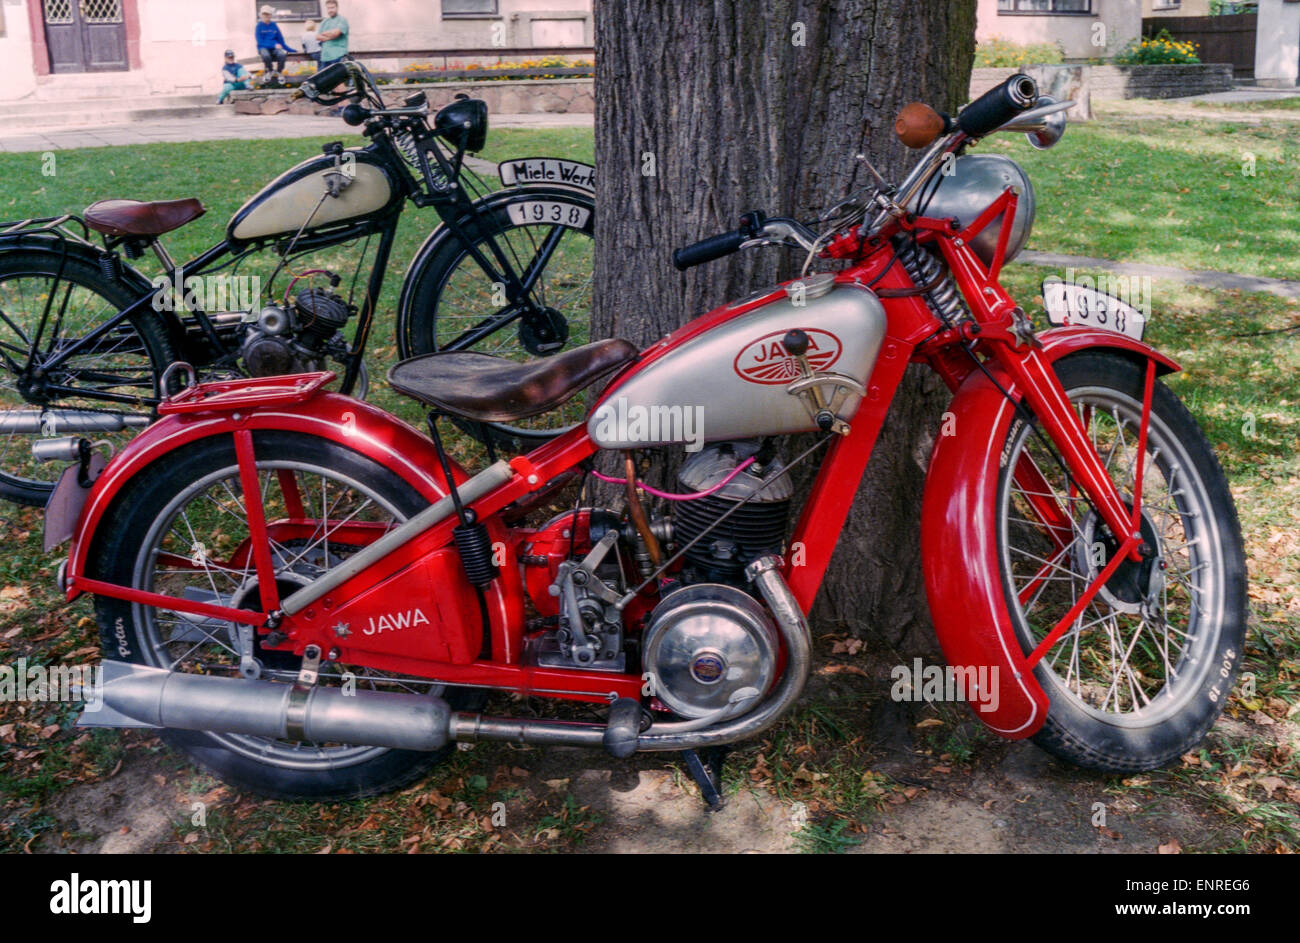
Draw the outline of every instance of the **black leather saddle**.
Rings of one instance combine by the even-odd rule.
[[[482,422],[509,422],[535,416],[557,408],[582,389],[638,357],[637,347],[622,339],[608,339],[589,344],[542,359],[520,362],[485,354],[465,351],[432,353],[406,360],[392,367],[387,377],[393,389],[447,414]]]

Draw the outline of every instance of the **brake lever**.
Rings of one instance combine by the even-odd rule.
[[[773,245],[792,247],[797,246],[807,252],[811,252],[816,242],[816,236],[810,229],[791,219],[785,218],[772,218],[766,220],[757,234],[740,245],[741,249]]]

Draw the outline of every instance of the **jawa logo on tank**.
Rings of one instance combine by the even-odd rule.
[[[782,330],[761,337],[751,342],[739,353],[734,362],[734,370],[741,378],[754,383],[772,385],[784,385],[800,377],[798,362],[786,350],[781,342],[787,332]],[[804,329],[809,339],[807,359],[814,372],[827,369],[838,360],[842,352],[842,343],[833,333],[819,329]]]
[[[421,609],[417,608],[412,610],[398,611],[381,615],[377,621],[373,616],[369,618],[369,625],[362,630],[364,635],[370,636],[379,634],[385,631],[394,631],[423,624],[428,625],[430,621]]]

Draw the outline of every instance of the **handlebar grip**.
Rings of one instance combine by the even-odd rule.
[[[970,137],[982,137],[994,131],[1034,105],[1037,101],[1038,93],[1036,82],[1028,75],[1018,72],[965,107],[957,116],[957,125]]]
[[[682,271],[694,266],[712,261],[737,251],[748,237],[739,230],[734,230],[729,232],[713,236],[674,251],[672,257],[673,266]]]
[[[320,70],[305,80],[299,88],[307,97],[314,97],[318,94],[329,92],[338,85],[348,80],[350,74],[345,60],[341,60]]]

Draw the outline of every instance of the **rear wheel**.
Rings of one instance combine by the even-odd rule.
[[[1166,386],[1155,383],[1141,488],[1141,533],[1156,555],[1140,562],[1124,561],[1033,670],[1050,701],[1049,716],[1034,741],[1056,756],[1085,767],[1118,773],[1161,766],[1197,746],[1222,711],[1240,666],[1246,625],[1246,573],[1239,525],[1225,476],[1194,418]],[[1116,552],[1117,543],[1088,501],[1067,478],[1055,450],[1026,422],[1017,418],[1009,432],[997,501],[1003,585],[1013,623],[1025,652],[1030,653],[1069,612]],[[1132,506],[1143,398],[1144,368],[1121,356],[1088,353],[1067,358],[1055,365],[1061,382],[1126,503]],[[1049,507],[1065,512],[1054,519]]]
[[[104,535],[90,555],[98,578],[149,591],[239,608],[261,609],[233,440],[216,436],[167,455],[141,474],[118,500],[98,532]],[[278,525],[270,544],[280,592],[288,594],[347,559],[361,547],[343,540],[343,527],[381,532],[427,505],[400,477],[356,452],[315,437],[268,431],[253,436],[267,521],[306,521],[306,525]],[[334,743],[303,743],[232,734],[166,730],[161,737],[226,782],[280,799],[344,799],[384,793],[415,781],[449,754],[450,748],[428,753]],[[105,656],[177,671],[236,676],[239,662],[235,626],[228,622],[147,607],[101,596],[95,599]],[[320,684],[341,684],[349,671],[358,687],[442,695],[458,710],[478,706],[483,697],[467,689],[449,690],[425,679],[396,676],[362,666],[322,665]],[[254,649],[266,678],[288,684],[296,678],[302,659],[288,652],[260,649]]]
[[[105,394],[148,399],[155,395],[156,380],[175,356],[164,324],[152,311],[135,316],[48,373],[44,381],[85,393],[44,393],[23,374],[43,316],[49,312],[37,355],[37,364],[50,358],[132,303],[137,296],[127,285],[106,279],[93,264],[75,257],[66,258],[61,271],[59,257],[47,253],[20,251],[0,253],[0,497],[28,505],[43,506],[63,468],[35,463],[30,446],[44,436],[80,435],[120,447],[153,419],[153,407],[146,403],[117,403],[95,396]]]

